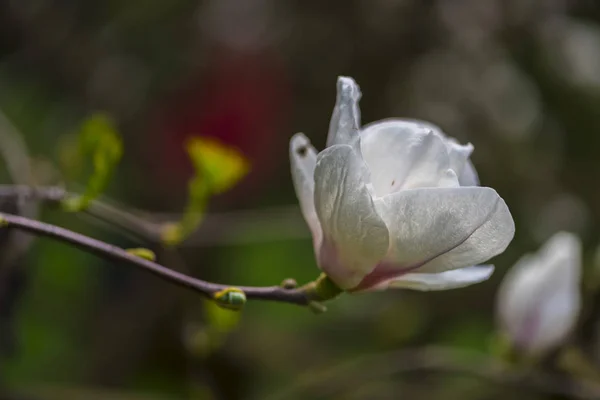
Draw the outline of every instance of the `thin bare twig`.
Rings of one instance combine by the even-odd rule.
[[[155,243],[160,241],[160,226],[137,216],[131,213],[110,205],[104,202],[96,201],[92,201],[89,207],[83,211],[85,213],[112,226],[125,231],[145,241]],[[0,185],[0,198],[15,198],[23,202],[30,201],[39,201],[51,205],[60,205],[62,201],[77,194],[67,192],[64,188],[56,186],[36,187],[24,185]]]
[[[212,299],[216,292],[233,287],[242,290],[248,299],[266,300],[301,305],[307,305],[313,300],[304,288],[285,288],[280,286],[258,287],[233,286],[213,283],[194,278],[184,274],[177,272],[159,264],[131,254],[125,250],[115,246],[60,227],[23,217],[4,213],[0,213],[0,217],[5,229],[16,229],[40,236],[48,237],[74,246],[109,260],[125,263],[140,268],[168,281],[202,294]]]
[[[214,213],[206,214],[197,230],[182,242],[178,247],[195,247],[243,244],[287,240],[310,239],[310,233],[300,213],[298,205],[255,210],[241,210],[222,213]],[[181,214],[148,212],[119,205],[105,199],[93,201],[88,209],[84,210],[84,214],[108,225],[112,229],[118,229],[143,242],[159,242],[164,223],[180,220]],[[0,185],[0,198],[17,198],[22,201],[33,200],[56,205],[69,196],[77,196],[59,187],[33,187],[22,185]]]
[[[32,168],[32,161],[29,154],[27,146],[23,139],[22,135],[6,116],[0,110],[0,155],[13,183],[19,185],[28,185],[33,184],[36,180]],[[16,260],[24,253],[31,243],[31,238],[21,234],[11,235],[9,246],[4,246],[3,254],[0,257],[2,265],[14,266]],[[36,218],[39,213],[39,202],[31,201],[32,202],[21,201],[23,198],[13,198],[6,202],[9,208],[3,210],[11,212],[9,204],[14,204],[19,210],[19,214],[32,218]],[[7,275],[12,268],[4,268],[0,273],[0,281],[5,281],[4,276]]]

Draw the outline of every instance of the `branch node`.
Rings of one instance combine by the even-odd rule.
[[[213,294],[213,299],[220,307],[228,309],[237,311],[241,310],[246,302],[246,296],[243,290],[233,287],[228,287],[217,292]]]
[[[292,278],[287,278],[289,279],[284,279],[280,285],[283,289],[287,289],[289,290],[294,289],[298,287],[298,284],[296,280]]]
[[[145,248],[129,248],[131,249],[126,249],[126,252],[135,256],[145,259],[149,261],[156,261],[156,255],[152,250]]]

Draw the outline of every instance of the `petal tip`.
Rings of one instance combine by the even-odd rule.
[[[313,148],[310,141],[303,133],[299,132],[299,133],[294,134],[290,140],[289,150],[291,156],[295,155],[304,156]]]
[[[339,76],[337,80],[337,93],[340,98],[346,98],[351,99],[355,101],[359,100],[361,96],[361,92],[359,86],[353,78],[344,76]]]
[[[488,280],[493,274],[495,270],[495,266],[492,264],[489,264],[485,265],[481,265],[474,267],[479,269],[481,274],[480,276],[482,281]]]
[[[303,132],[298,132],[293,135],[290,140],[290,149],[295,148],[299,146],[310,144],[310,141]]]
[[[552,236],[548,241],[548,243],[552,243],[555,246],[560,246],[558,247],[569,249],[567,250],[579,251],[581,246],[581,239],[575,234],[571,232],[565,231],[559,231]]]

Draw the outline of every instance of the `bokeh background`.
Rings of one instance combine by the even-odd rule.
[[[124,265],[115,265],[46,239],[34,240],[20,255],[5,258],[0,321],[2,359],[0,375],[1,399],[262,399],[279,394],[288,399],[452,399],[551,398],[537,391],[454,372],[434,373],[411,371],[399,350],[435,344],[487,352],[495,329],[494,306],[496,289],[506,271],[522,253],[534,249],[558,229],[574,231],[584,239],[588,273],[592,269],[600,222],[600,4],[591,0],[355,0],[338,1],[224,0],[87,0],[8,0],[0,2],[0,130],[28,150],[32,163],[19,165],[14,144],[1,143],[3,183],[64,184],[71,190],[81,189],[84,181],[71,180],[60,166],[65,141],[92,112],[105,111],[116,120],[125,144],[125,155],[106,193],[107,200],[148,212],[149,219],[177,216],[183,208],[192,167],[184,150],[185,139],[194,135],[214,137],[238,149],[251,161],[252,171],[234,190],[213,199],[204,226],[176,252],[158,253],[162,263],[212,281],[244,285],[273,285],[290,276],[304,283],[318,276],[308,231],[299,212],[289,173],[288,140],[294,132],[303,131],[319,149],[323,147],[334,100],[337,75],[353,76],[361,86],[363,123],[393,116],[425,119],[439,125],[449,134],[476,147],[472,159],[484,185],[494,187],[508,203],[517,225],[516,237],[507,251],[494,260],[498,270],[490,281],[462,290],[434,293],[400,291],[339,298],[323,316],[293,305],[249,302],[237,326],[228,335],[215,333],[214,309],[196,295]],[[43,208],[38,217],[124,247],[138,246],[130,237],[94,221]],[[595,312],[588,312],[576,340],[593,358],[596,338]],[[359,361],[372,354],[390,355],[375,362]],[[1,238],[6,255],[16,244]],[[357,371],[338,367],[358,362]],[[594,311],[594,293],[587,306]]]

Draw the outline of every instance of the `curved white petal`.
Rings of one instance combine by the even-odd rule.
[[[389,124],[394,126],[398,129],[403,130],[430,130],[442,137],[445,138],[447,137],[439,126],[430,122],[425,121],[417,119],[405,118],[387,118],[382,120],[375,122],[367,124],[363,127],[363,131],[361,132],[361,136],[369,134],[372,129],[377,130],[375,126]]]
[[[528,254],[523,256],[505,276],[499,288],[497,295],[498,299],[497,303],[498,317],[503,330],[507,333],[511,341],[521,348],[528,348],[538,329],[539,321],[537,321],[539,301],[544,301],[540,296],[543,285],[538,284],[541,270],[539,266],[539,258],[535,255]]]
[[[364,276],[370,272],[385,255],[389,246],[389,237],[386,225],[377,212],[366,184],[368,177],[368,171],[363,161],[349,145],[333,145],[319,154],[315,171],[315,208],[323,230],[323,244],[318,258],[320,267],[336,284],[345,289],[355,287]]]
[[[581,241],[577,235],[566,232],[558,232],[549,239],[539,251],[539,257],[547,263],[550,263],[551,267],[548,273],[548,279],[552,279],[552,282],[557,285],[562,284],[566,281],[572,284],[578,284],[581,274]]]
[[[560,344],[575,325],[581,305],[579,283],[581,271],[581,242],[574,234],[562,232],[553,236],[540,250],[537,254],[528,254],[522,257],[506,275],[499,288],[497,306],[500,323],[512,342],[521,349],[533,353],[541,352]]]
[[[470,156],[474,149],[473,145],[469,143],[466,145],[461,145],[455,140],[451,138],[447,138],[446,143],[448,150],[450,159],[450,163],[451,167],[458,175],[462,175],[464,171]]]
[[[548,298],[539,311],[539,324],[535,335],[532,339],[529,345],[530,352],[540,352],[558,345],[566,339],[576,324],[581,306],[581,300],[576,290],[565,289],[556,291]]]
[[[363,157],[369,168],[375,193],[380,196],[401,190],[423,187],[448,187],[459,186],[457,175],[451,168],[451,160],[449,156],[448,149],[442,138],[431,129],[419,127],[413,124],[399,124],[394,121],[388,121],[377,124],[371,125],[366,133],[361,135],[361,149]]]
[[[462,172],[459,176],[459,182],[461,186],[479,186],[480,183],[478,175],[471,161],[467,159],[467,161]]]
[[[492,274],[494,270],[494,265],[483,265],[479,266],[474,266],[451,270],[439,273],[409,273],[398,278],[392,280],[386,285],[390,288],[403,288],[424,291],[435,291],[459,288],[482,282],[488,279]]]
[[[436,135],[441,138],[446,145],[450,160],[450,168],[454,170],[458,177],[461,186],[479,186],[479,181],[478,176],[474,167],[469,158],[474,148],[471,144],[463,145],[459,144],[455,139],[448,136],[444,133],[440,127],[432,123],[415,119],[392,118],[368,124],[362,128],[361,135],[364,148],[364,143],[371,134],[383,130],[389,130],[394,131],[399,135],[406,135],[416,131],[431,131]]]
[[[390,251],[385,260],[401,269],[414,268],[421,273],[441,272],[473,265],[477,265],[504,251],[514,236],[514,223],[508,208],[502,198],[493,189],[485,187],[459,187],[457,188],[425,188],[400,191],[381,198],[376,203],[379,212],[386,222],[390,233]]]
[[[352,144],[358,141],[360,125],[360,110],[358,104],[361,97],[360,88],[352,78],[340,76],[337,81],[337,90],[336,103],[331,117],[327,141],[327,147],[338,144]]]
[[[459,182],[461,186],[479,186],[479,179],[476,171],[472,163],[469,158],[475,148],[472,144],[462,145],[454,139],[450,137],[445,137],[449,152],[451,168],[456,172],[459,177]]]
[[[302,213],[312,233],[315,246],[319,245],[321,241],[322,233],[321,227],[316,212],[314,204],[314,172],[317,160],[317,153],[306,136],[301,133],[297,133],[291,139],[289,148],[290,156],[291,170],[294,186],[300,205]]]

